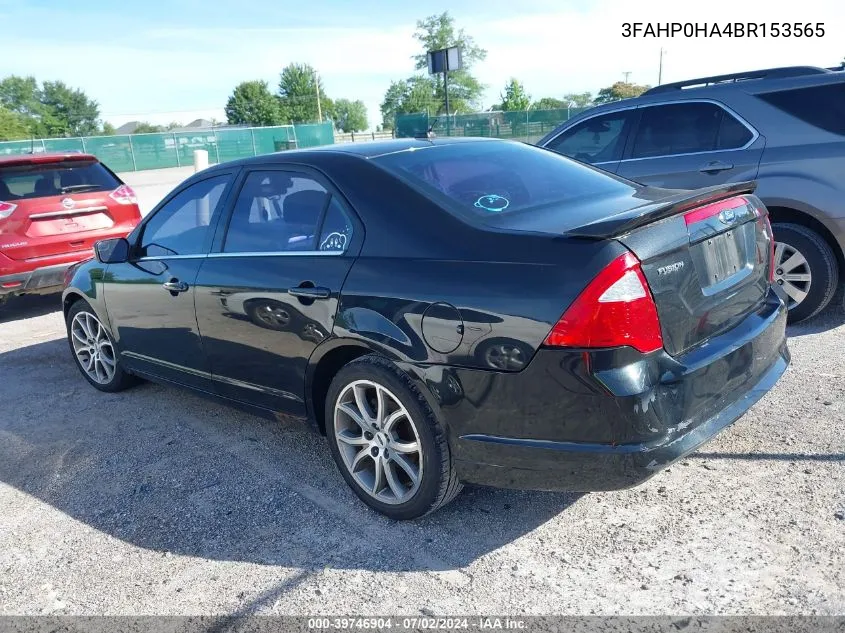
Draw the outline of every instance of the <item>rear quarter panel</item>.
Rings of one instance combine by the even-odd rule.
[[[538,249],[530,247],[531,239],[510,235],[511,246],[524,252],[527,262],[498,261],[384,258],[362,256],[354,264],[344,285],[334,332],[336,336],[359,340],[395,360],[418,364],[440,364],[500,371],[520,371],[521,366],[505,367],[491,363],[486,352],[491,345],[503,344],[517,349],[527,364],[565,310],[600,269],[624,249],[617,242],[574,241],[570,243],[546,238],[557,250],[556,260],[537,261]]]
[[[845,250],[845,140],[796,146],[769,145],[764,152],[758,175],[758,187],[755,193],[768,207],[785,207],[810,215],[823,224],[837,240],[841,249]]]

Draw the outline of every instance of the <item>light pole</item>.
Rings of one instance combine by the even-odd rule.
[[[626,71],[622,73],[625,79],[624,80],[626,84],[630,82],[628,80],[631,73],[631,71]]]
[[[662,75],[663,61],[664,49],[661,47],[660,49],[659,64],[658,85],[661,85],[662,81]]]
[[[318,117],[318,122],[322,123],[322,116],[320,96],[320,92],[319,81],[316,69],[314,71],[314,77],[316,92],[317,99]]]

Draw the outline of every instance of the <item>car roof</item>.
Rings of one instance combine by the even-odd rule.
[[[295,163],[319,156],[330,154],[352,156],[368,159],[411,149],[450,145],[488,142],[493,143],[507,143],[512,141],[500,139],[481,137],[448,137],[427,139],[423,138],[406,138],[326,145],[309,148],[282,151],[229,161],[209,167],[207,172],[235,168],[243,166],[291,163]]]
[[[82,153],[40,152],[41,153],[23,154],[16,154],[0,155],[0,166],[10,166],[54,163],[68,161],[98,161],[95,155]]]
[[[663,105],[687,101],[716,101],[733,108],[734,95],[741,93],[754,94],[845,82],[845,67],[827,68],[802,66],[764,69],[724,75],[698,78],[656,86],[639,96],[610,102],[588,108],[561,123],[536,143],[543,146],[569,128],[583,121],[605,113],[651,105]]]

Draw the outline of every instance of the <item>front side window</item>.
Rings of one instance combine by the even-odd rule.
[[[233,253],[305,252],[319,250],[344,251],[351,233],[351,225],[341,204],[323,185],[306,173],[269,170],[251,172],[246,178],[236,201],[224,243],[223,251]],[[323,231],[317,231],[322,220]]]
[[[752,134],[744,125],[718,105],[711,103],[691,102],[647,107],[641,109],[641,118],[633,143],[631,158],[643,158],[713,151],[719,149],[735,149],[743,146],[751,139]]]
[[[155,256],[194,255],[205,253],[205,245],[211,220],[219,213],[224,200],[223,194],[230,179],[230,175],[220,175],[195,183],[179,193],[156,212],[144,226],[140,244],[140,256],[151,257]]]
[[[580,123],[567,130],[547,144],[547,148],[583,162],[596,163],[620,160],[624,147],[624,128],[630,111],[624,111],[594,117]]]

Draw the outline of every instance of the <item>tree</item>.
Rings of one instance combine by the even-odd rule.
[[[532,110],[548,110],[567,109],[567,103],[562,100],[550,97],[543,97],[530,106]]]
[[[427,69],[427,52],[454,46],[461,48],[463,69],[449,72],[449,109],[451,113],[467,112],[480,107],[480,100],[485,88],[470,72],[474,64],[485,59],[488,51],[476,45],[474,39],[462,29],[456,29],[453,17],[447,11],[437,15],[433,15],[417,22],[414,37],[422,44],[422,52],[414,57],[416,70]],[[445,109],[445,94],[442,75],[435,75],[434,78],[433,105],[437,113]]]
[[[108,122],[103,122],[101,134],[105,136],[110,136],[116,134],[116,129],[112,124]]]
[[[321,81],[318,77],[315,69],[308,64],[292,63],[285,67],[281,73],[278,92],[283,122],[304,123],[319,122],[317,101],[319,88],[320,103],[323,119],[333,113],[333,103],[325,94]]]
[[[80,89],[73,89],[60,81],[45,81],[43,84],[41,102],[50,113],[55,121],[51,134],[65,136],[84,136],[97,134],[100,128],[98,103],[90,99]]]
[[[368,128],[368,122],[366,106],[361,100],[352,101],[341,98],[334,102],[334,109],[335,125],[339,131],[348,132],[362,131]]]
[[[245,124],[258,126],[271,125],[278,125],[283,123],[279,99],[271,94],[266,81],[257,80],[243,82],[236,86],[225,107],[228,124]]]
[[[16,112],[11,111],[4,107],[0,106],[0,141],[15,140],[25,139],[30,137],[30,131],[25,117]]]
[[[394,129],[396,115],[419,113],[437,114],[435,91],[436,91],[435,81],[431,78],[426,76],[413,76],[408,79],[392,82],[381,105],[381,110],[383,118],[383,127],[388,130]]]
[[[148,122],[140,122],[131,133],[134,134],[157,133],[163,132],[164,128],[159,125],[155,125]]]
[[[500,93],[501,103],[500,109],[506,111],[515,111],[528,110],[530,106],[531,102],[530,96],[526,92],[524,86],[516,78],[511,78],[505,86],[504,93]]]
[[[39,137],[58,136],[74,136],[98,134],[100,130],[99,109],[97,102],[89,98],[80,90],[71,88],[60,81],[45,81],[41,87],[34,77],[8,76],[0,82],[0,106],[23,117],[32,135]]]
[[[651,87],[647,85],[639,85],[620,81],[615,83],[611,86],[600,90],[598,94],[593,101],[593,105],[599,105],[605,103],[639,96]]]
[[[563,99],[565,103],[564,107],[579,108],[584,108],[589,106],[593,100],[593,96],[591,92],[586,92],[582,93],[569,93],[564,95]]]

